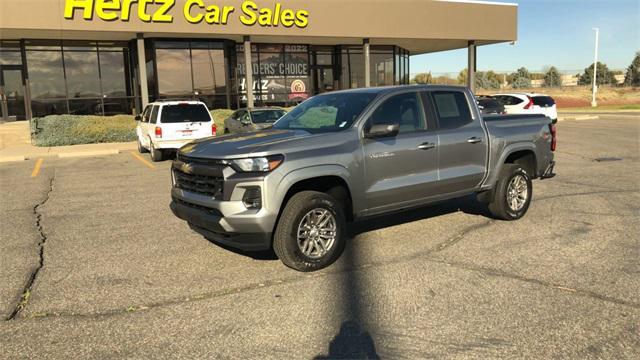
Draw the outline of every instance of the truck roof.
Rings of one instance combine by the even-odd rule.
[[[440,90],[464,90],[469,89],[465,86],[443,85],[433,85],[415,84],[413,85],[400,85],[377,87],[361,88],[342,90],[331,92],[331,94],[344,93],[376,93],[376,94],[393,92],[408,89]]]

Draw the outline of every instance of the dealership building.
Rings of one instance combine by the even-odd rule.
[[[409,84],[409,55],[468,48],[468,81],[473,84],[477,46],[515,41],[517,36],[517,5],[476,1],[434,0],[152,0],[1,0],[0,5],[0,92],[3,120],[20,120],[52,114],[75,114],[108,115],[138,112],[149,102],[161,99],[201,99],[212,109],[294,104],[316,94],[334,90],[374,86]]]

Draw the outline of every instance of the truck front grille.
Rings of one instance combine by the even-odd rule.
[[[222,195],[223,183],[223,178],[203,175],[190,174],[183,172],[178,169],[174,168],[175,184],[177,188],[191,192],[216,198],[218,198]]]

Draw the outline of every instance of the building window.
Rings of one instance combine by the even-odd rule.
[[[190,98],[197,99],[205,103],[210,109],[219,108],[227,108],[227,74],[225,70],[225,54],[222,42],[196,41],[155,41],[155,59],[157,72],[158,90],[158,98]]]
[[[32,116],[37,117],[56,114],[101,115],[132,114],[133,110],[130,81],[127,76],[128,58],[129,54],[126,44],[118,43],[105,43],[86,41],[50,41],[26,40],[25,45],[26,58],[31,97]]]
[[[311,93],[310,87],[309,46],[303,45],[256,44],[252,44],[252,68],[254,96],[258,105],[280,105],[287,106],[296,104],[308,98]],[[238,44],[236,49],[237,55],[238,92],[240,104],[246,104],[246,90],[248,86],[246,82],[246,71],[244,61],[244,45]]]
[[[408,52],[398,47],[388,46],[370,46],[370,82],[371,86],[385,86],[397,84],[408,84],[409,75],[408,72]],[[365,87],[364,74],[364,59],[362,46],[343,46],[341,56],[341,88],[344,89]]]

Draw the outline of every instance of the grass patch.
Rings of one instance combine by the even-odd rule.
[[[587,107],[567,108],[558,110],[560,113],[565,112],[587,112],[610,111],[615,111],[634,110],[632,111],[640,110],[640,104],[626,104],[624,105],[605,105],[594,107]]]
[[[127,115],[112,116],[108,117],[98,116],[64,115],[53,115],[36,119],[31,122],[32,132],[36,145],[45,147],[54,146],[62,146],[84,144],[123,142],[136,141],[136,136],[135,131],[136,123],[133,116]]]
[[[224,120],[231,116],[233,114],[234,110],[224,109],[215,109],[217,110],[212,110],[210,111],[211,113],[217,128],[217,132],[220,136],[224,134]]]

